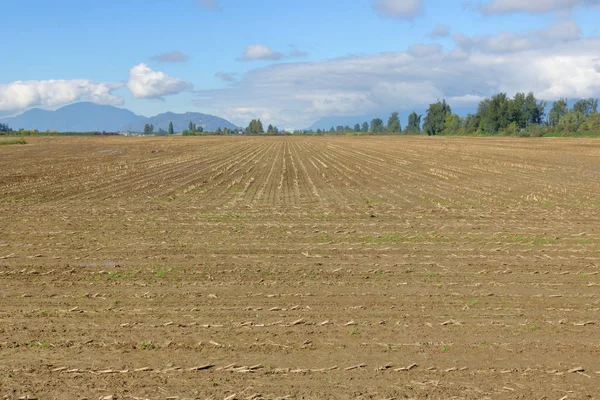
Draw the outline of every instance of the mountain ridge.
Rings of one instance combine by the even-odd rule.
[[[174,131],[178,132],[187,129],[190,121],[204,128],[207,132],[225,128],[236,129],[236,125],[222,118],[213,115],[193,112],[179,113],[167,112],[151,117],[140,116],[127,109],[106,105],[102,105],[89,102],[77,102],[60,108],[54,111],[35,108],[28,110],[17,116],[11,117],[0,117],[0,122],[5,123],[14,129],[36,129],[40,131],[79,132],[91,132],[100,131],[113,132],[124,131],[143,132],[145,124],[152,124],[156,133],[160,129],[168,130],[169,123],[173,121]]]

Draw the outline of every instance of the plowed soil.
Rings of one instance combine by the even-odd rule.
[[[600,141],[591,139],[361,138],[129,138],[31,138],[26,145],[0,148],[0,398],[78,399],[275,399],[590,399],[600,395]]]

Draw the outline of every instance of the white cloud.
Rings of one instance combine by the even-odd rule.
[[[160,62],[169,63],[174,63],[185,62],[189,60],[189,56],[181,51],[172,51],[172,52],[155,55],[151,57],[152,60]]]
[[[498,14],[521,13],[545,13],[559,11],[569,10],[577,6],[592,6],[600,4],[600,0],[491,0],[481,6],[481,11],[485,14]]]
[[[217,0],[198,0],[198,4],[202,7],[208,9],[208,10],[217,11],[221,10],[221,8]]]
[[[50,80],[28,81],[18,81],[6,84],[0,84],[0,110],[5,111],[16,111],[38,106],[45,106],[50,107],[63,105],[74,101],[85,100],[100,104],[113,105],[119,105],[123,104],[123,99],[119,96],[113,94],[113,92],[123,86],[122,84],[93,82],[88,80],[81,79],[79,80]]]
[[[273,61],[282,59],[284,56],[282,53],[273,51],[267,46],[260,44],[252,44],[248,45],[244,53],[240,58],[240,60],[248,61],[253,60],[271,60]]]
[[[431,37],[436,38],[446,37],[450,35],[450,28],[448,25],[442,24],[436,24],[436,25],[432,31],[431,36]]]
[[[439,54],[443,51],[443,47],[439,44],[426,44],[418,43],[409,47],[408,53],[415,57],[428,57]]]
[[[171,77],[164,73],[159,71],[154,71],[145,64],[142,63],[131,68],[129,75],[129,80],[127,86],[135,98],[161,98],[164,96],[177,94],[184,91],[191,90],[193,86],[191,83],[177,78]]]
[[[296,46],[292,45],[289,46],[290,50],[288,53],[283,53],[272,50],[268,46],[260,44],[252,44],[248,45],[245,51],[242,56],[238,58],[238,61],[268,60],[273,61],[277,61],[283,59],[296,58],[300,58],[304,57],[308,55],[306,52],[298,50]]]
[[[459,33],[454,35],[453,37],[459,49],[466,52],[476,49],[484,52],[495,53],[504,53],[517,52],[537,48],[550,47],[554,45],[558,42],[565,42],[577,40],[581,36],[581,31],[578,25],[572,20],[568,20],[549,26],[544,29],[526,32],[524,33],[504,32],[494,35],[475,36],[471,37]]]
[[[423,5],[421,0],[373,0],[373,8],[382,15],[388,17],[398,19],[410,20],[422,12]]]
[[[304,128],[321,117],[337,115],[353,115],[357,116],[395,111],[425,110],[428,104],[444,97],[455,107],[474,106],[483,98],[504,91],[511,96],[520,91],[534,91],[539,98],[553,100],[563,97],[600,97],[600,38],[576,38],[567,41],[561,40],[555,41],[538,38],[539,32],[529,32],[534,40],[544,44],[539,46],[519,44],[504,45],[505,37],[495,38],[484,43],[462,35],[462,46],[448,51],[431,47],[431,51],[419,52],[416,46],[407,51],[348,57],[316,62],[278,64],[250,71],[237,82],[223,89],[202,91],[196,102],[199,107],[208,108],[240,125],[247,124],[250,119],[260,117],[266,122],[286,127]],[[542,32],[555,31],[550,27]],[[572,34],[559,36],[573,38]]]

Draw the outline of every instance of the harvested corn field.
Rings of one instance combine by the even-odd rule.
[[[30,138],[25,145],[0,148],[0,396],[6,399],[30,398],[207,399],[341,398],[581,399],[599,396],[600,375],[600,141],[591,139],[500,139],[404,137],[108,138]]]

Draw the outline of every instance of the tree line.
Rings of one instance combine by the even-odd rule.
[[[408,117],[407,125],[403,130],[396,112],[392,113],[385,126],[383,119],[375,118],[369,123],[332,127],[328,130],[301,131],[306,134],[369,134],[373,135],[390,134],[425,134],[430,136],[447,135],[491,136],[495,135],[512,136],[542,136],[546,134],[600,134],[600,114],[598,110],[598,99],[583,99],[576,101],[570,109],[567,99],[560,99],[554,103],[546,115],[547,102],[538,100],[532,92],[528,93],[518,93],[510,99],[505,92],[497,94],[480,102],[475,113],[469,114],[464,118],[452,112],[450,104],[445,100],[438,101],[429,105],[424,117],[413,111]]]
[[[598,133],[600,129],[600,117],[597,99],[582,99],[574,103],[573,108],[568,108],[568,99],[560,99],[554,103],[547,115],[545,110],[548,103],[538,100],[532,92],[527,94],[517,93],[513,98],[509,98],[504,92],[485,99],[480,102],[476,112],[463,118],[453,113],[450,106],[445,100],[434,103],[429,106],[423,125],[423,131],[429,135],[493,135],[516,136],[541,136],[552,133],[570,134],[579,133]]]

